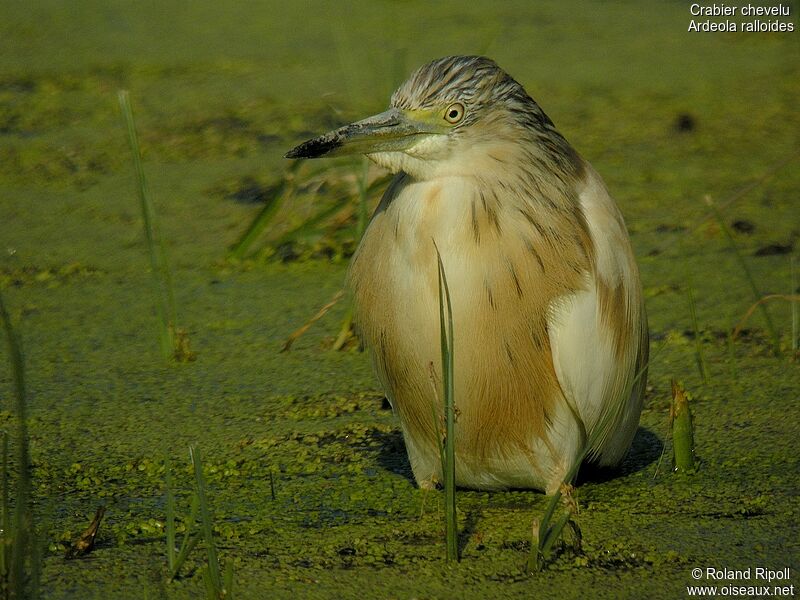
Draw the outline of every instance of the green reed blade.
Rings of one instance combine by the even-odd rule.
[[[14,518],[10,528],[3,531],[6,536],[9,532],[13,541],[8,564],[8,584],[12,594],[20,598],[38,597],[39,555],[36,546],[33,513],[31,502],[31,487],[29,441],[27,426],[27,397],[22,344],[13,327],[2,296],[0,294],[0,320],[6,333],[15,394],[15,407],[17,426],[17,456],[16,460],[19,473],[15,486],[15,501]],[[26,564],[30,566],[30,573],[26,577]]]
[[[798,350],[798,345],[800,342],[800,316],[800,303],[796,302],[792,302],[792,316],[791,320],[792,324],[792,335],[791,345],[793,357],[796,357]],[[795,259],[793,256],[790,263],[791,285],[790,296],[798,293],[796,274],[795,267]]]
[[[166,503],[166,521],[165,528],[166,532],[167,554],[168,568],[170,573],[175,572],[176,551],[175,514],[175,500],[171,465],[169,455],[165,453]]]
[[[8,576],[8,568],[10,564],[10,558],[11,546],[8,538],[8,534],[11,530],[10,515],[8,474],[9,466],[9,445],[7,432],[3,431],[0,434],[2,438],[2,461],[0,475],[0,492],[3,496],[0,499],[0,509],[3,513],[0,517],[0,526],[3,532],[2,545],[0,549],[0,581],[5,581]]]
[[[190,453],[191,461],[194,467],[196,489],[199,505],[201,524],[201,529],[207,552],[208,562],[208,571],[211,582],[216,590],[222,590],[222,585],[216,548],[213,536],[213,530],[210,512],[208,506],[200,452],[196,447],[190,447]]]
[[[695,341],[695,346],[696,360],[699,372],[704,384],[708,384],[708,376],[707,365],[704,356],[696,312],[696,306],[692,288],[688,288],[687,292],[689,303],[690,313]]]
[[[135,125],[134,117],[127,90],[120,90],[117,96],[126,125],[137,185],[137,192],[143,217],[144,227],[156,296],[156,308],[160,323],[160,346],[165,359],[172,357],[175,349],[174,335],[176,324],[176,312],[171,273],[166,256],[166,251],[159,233],[155,209],[148,192]]]
[[[447,557],[447,561],[458,561],[458,541],[455,472],[455,411],[454,388],[454,339],[452,309],[450,295],[445,272],[441,257],[437,248],[437,255],[439,279],[440,339],[442,366],[442,374],[445,405],[445,442],[444,481]]]

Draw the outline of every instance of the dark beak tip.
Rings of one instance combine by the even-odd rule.
[[[293,148],[286,153],[284,157],[289,159],[308,158],[318,158],[326,155],[343,144],[340,140],[326,136],[311,139]]]
[[[309,152],[309,140],[296,146],[289,150],[284,154],[284,158],[289,159],[311,158],[315,157]]]

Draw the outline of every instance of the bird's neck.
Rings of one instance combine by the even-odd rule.
[[[563,137],[552,129],[531,129],[505,126],[495,123],[483,133],[479,128],[473,133],[469,144],[462,143],[452,151],[444,150],[440,156],[431,157],[431,149],[422,144],[403,152],[384,152],[367,155],[372,161],[394,173],[404,172],[417,182],[433,181],[440,179],[458,178],[474,180],[479,187],[492,190],[515,189],[530,189],[534,198],[543,196],[542,200],[551,203],[557,199],[571,197],[570,192],[584,176],[584,162]]]

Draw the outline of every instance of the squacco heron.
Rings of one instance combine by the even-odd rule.
[[[419,68],[392,96],[389,110],[305,142],[287,153],[287,158],[310,158],[360,153],[396,174],[374,214],[354,256],[348,274],[357,331],[370,350],[380,380],[399,419],[414,476],[421,487],[431,486],[442,477],[435,415],[442,412],[430,365],[440,365],[437,247],[440,252],[451,292],[455,342],[456,480],[459,486],[481,489],[532,488],[553,492],[591,443],[586,459],[606,467],[620,462],[631,444],[641,415],[648,351],[648,332],[638,272],[623,217],[595,169],[574,150],[521,85],[486,57],[454,56],[435,60]]]

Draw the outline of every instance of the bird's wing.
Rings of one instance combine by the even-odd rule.
[[[638,425],[646,374],[648,339],[647,327],[638,272],[622,216],[597,173],[587,164],[585,184],[579,197],[593,246],[594,261],[586,288],[564,299],[555,308],[549,330],[555,369],[563,391],[581,420],[587,435],[592,442],[589,456],[602,464],[614,465],[622,459],[629,446]]]

